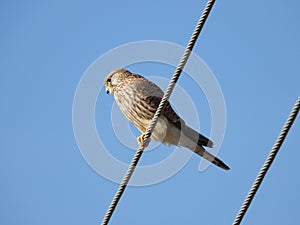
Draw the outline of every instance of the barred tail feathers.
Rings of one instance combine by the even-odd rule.
[[[225,170],[229,170],[230,169],[224,162],[213,155],[204,149],[203,146],[211,147],[213,146],[213,142],[204,136],[195,131],[187,126],[185,126],[181,131],[180,139],[178,145],[185,147],[191,150],[197,154],[201,156],[210,162],[221,168]]]

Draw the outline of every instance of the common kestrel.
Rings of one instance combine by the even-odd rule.
[[[143,142],[143,135],[155,113],[164,93],[157,85],[140,75],[131,73],[130,71],[123,69],[117,69],[110,72],[105,79],[104,83],[105,85],[107,94],[112,93],[120,109],[127,119],[135,125],[142,134],[137,140],[140,146]],[[213,147],[213,142],[204,136],[200,134],[185,124],[184,120],[181,119],[172,108],[169,102],[167,102],[151,135],[151,140],[158,141],[168,145],[175,145],[185,147],[189,149],[216,165],[223,169],[227,170],[231,169],[226,164],[203,148],[203,146],[209,147]]]

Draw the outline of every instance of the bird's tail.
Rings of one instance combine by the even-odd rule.
[[[225,170],[229,170],[230,169],[224,162],[205,150],[203,146],[211,147],[213,146],[213,142],[204,136],[195,131],[191,128],[187,126],[183,127],[182,127],[181,131],[180,140],[178,144],[191,150],[217,166]]]
[[[197,145],[195,149],[190,149],[207,160],[211,162],[217,166],[225,170],[230,170],[230,169],[224,162],[207,151],[201,146],[199,145]]]

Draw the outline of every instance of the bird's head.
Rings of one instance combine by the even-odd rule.
[[[104,84],[106,88],[106,93],[109,94],[109,93],[114,94],[115,88],[127,77],[131,75],[131,74],[132,73],[127,70],[120,68],[122,69],[116,69],[110,72],[106,77],[104,81]]]

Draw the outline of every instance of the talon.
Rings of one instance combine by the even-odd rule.
[[[140,148],[142,148],[144,144],[144,136],[146,135],[142,134],[137,138],[137,141]]]

